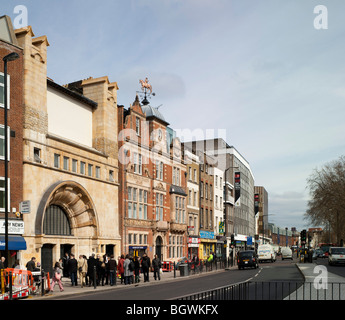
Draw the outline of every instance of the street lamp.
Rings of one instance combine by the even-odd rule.
[[[8,92],[7,73],[7,63],[15,60],[19,58],[19,54],[13,52],[3,57],[4,65],[4,132],[5,142],[4,148],[5,148],[4,152],[5,156],[5,259],[6,257],[5,263],[5,267],[8,267],[9,255],[8,227],[8,196],[9,192],[8,187],[8,128],[7,121],[8,101],[8,97],[7,90]]]

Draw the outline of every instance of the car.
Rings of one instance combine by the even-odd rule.
[[[328,260],[328,264],[330,265],[341,264],[345,264],[345,248],[343,247],[330,247],[329,249]]]
[[[292,251],[289,247],[283,247],[281,250],[282,260],[286,259],[290,259],[293,260],[293,256]]]
[[[238,253],[237,260],[238,267],[239,269],[243,269],[247,267],[254,268],[258,268],[258,258],[254,250],[248,250],[246,251],[241,251]]]
[[[323,258],[323,251],[321,249],[317,249],[313,251],[313,259],[322,258]]]

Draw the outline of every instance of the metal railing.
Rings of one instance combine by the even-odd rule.
[[[218,288],[180,297],[176,300],[345,300],[345,283],[333,282],[325,284],[325,288],[317,288],[312,282],[292,281],[278,281],[268,282],[246,281]]]

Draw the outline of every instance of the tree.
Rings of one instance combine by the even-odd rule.
[[[305,214],[305,218],[309,220],[314,225],[324,225],[324,227],[331,230],[331,234],[335,237],[336,242],[339,244],[341,240],[345,238],[345,156],[342,156],[337,160],[330,162],[323,166],[320,170],[316,169],[307,180],[308,185],[310,192],[311,199],[308,203],[308,208]]]

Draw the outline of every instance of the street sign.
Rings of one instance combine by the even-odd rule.
[[[31,201],[29,200],[27,201],[20,202],[20,212],[23,214],[29,214],[31,211]]]

